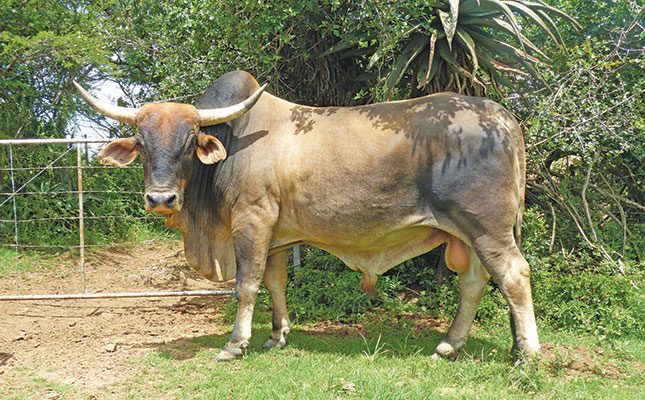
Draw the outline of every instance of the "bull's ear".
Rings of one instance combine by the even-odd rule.
[[[97,158],[101,163],[120,167],[128,165],[134,161],[139,153],[135,139],[131,137],[129,138],[122,138],[110,143],[102,149]]]
[[[197,155],[201,162],[205,164],[213,164],[226,158],[227,154],[226,150],[221,142],[213,136],[205,134],[201,134],[198,136],[197,149]]]

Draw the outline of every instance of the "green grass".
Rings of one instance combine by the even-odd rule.
[[[68,385],[57,383],[41,377],[34,371],[25,368],[20,371],[23,377],[25,383],[18,391],[12,390],[11,392],[3,388],[2,379],[0,379],[0,398],[4,400],[13,400],[36,399],[45,397],[63,399],[68,395],[73,393],[73,388]]]
[[[0,250],[0,278],[13,273],[22,273],[38,271],[56,265],[61,256],[60,254],[36,252],[28,252],[22,251],[17,254],[13,249],[4,248]],[[69,253],[65,253],[66,258]]]
[[[214,357],[227,340],[227,335],[202,337],[189,341],[168,344],[139,362],[145,364],[144,372],[130,378],[126,386],[128,398],[137,399],[167,398],[186,399],[346,399],[424,399],[435,398],[458,399],[645,399],[645,382],[635,360],[643,360],[643,341],[617,343],[631,349],[623,354],[605,348],[600,354],[592,353],[591,365],[580,374],[575,371],[576,351],[596,344],[592,337],[581,338],[559,333],[542,332],[544,342],[557,342],[554,349],[558,356],[536,368],[515,369],[507,353],[510,343],[507,330],[478,329],[470,340],[466,350],[455,362],[431,359],[432,350],[444,335],[437,332],[420,332],[379,322],[368,326],[363,336],[340,337],[332,334],[313,334],[300,331],[296,327],[290,337],[290,345],[282,350],[263,351],[259,348],[269,334],[266,315],[259,315],[263,322],[256,325],[248,354],[242,359],[227,363],[215,363]]]

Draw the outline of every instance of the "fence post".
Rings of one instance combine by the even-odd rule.
[[[84,241],[84,217],[83,194],[83,185],[82,162],[82,147],[81,143],[76,143],[77,155],[77,166],[78,188],[78,206],[79,228],[79,243],[80,261],[79,259],[81,273],[82,287],[83,294],[86,290],[85,273],[84,264],[85,266]]]
[[[11,143],[9,146],[10,176],[11,180],[12,198],[14,220],[14,235],[15,247],[16,259],[18,256],[19,249],[18,232],[17,212],[16,201],[15,178],[14,174],[13,153],[13,149]]]

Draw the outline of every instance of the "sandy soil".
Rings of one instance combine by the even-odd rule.
[[[73,389],[73,398],[94,398],[100,392],[104,398],[107,390],[118,399],[119,383],[136,373],[141,366],[128,361],[139,359],[173,341],[219,333],[228,328],[220,322],[224,307],[229,300],[228,296],[150,299],[125,299],[0,302],[0,386],[6,394],[20,393],[25,384],[43,378],[49,383],[70,385]],[[219,289],[232,289],[233,282],[218,284],[202,279],[185,265],[181,243],[170,242],[131,249],[112,248],[88,255],[86,267],[86,287],[89,292]],[[77,293],[81,291],[81,281],[76,259],[62,256],[60,265],[32,273],[11,275],[0,279],[0,294]],[[56,394],[52,391],[50,398],[56,398]]]

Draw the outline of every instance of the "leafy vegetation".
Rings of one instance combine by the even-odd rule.
[[[346,23],[340,41],[324,54],[340,53],[342,58],[358,54],[368,56],[367,70],[377,69],[374,75],[382,78],[388,99],[396,88],[408,88],[408,94],[429,93],[445,91],[482,95],[489,84],[496,86],[501,83],[507,86],[512,85],[503,75],[512,74],[527,77],[529,72],[537,73],[532,65],[540,59],[549,60],[548,56],[523,33],[526,25],[535,24],[558,45],[563,44],[554,15],[578,27],[576,21],[561,11],[541,1],[473,0],[441,0],[432,2],[401,2],[387,21],[379,21],[379,15],[384,7],[383,2],[371,1],[356,7],[369,22],[356,24]],[[359,12],[348,5],[349,11],[347,19],[352,19],[354,13]],[[383,25],[391,27],[383,32]],[[396,32],[391,32],[392,26],[396,27]],[[402,22],[394,23],[396,17]]]
[[[567,257],[557,252],[549,254],[548,244],[543,238],[549,234],[546,218],[534,207],[527,210],[524,227],[526,239],[524,246],[525,255],[532,267],[532,281],[536,314],[541,326],[573,333],[594,335],[599,341],[612,340],[622,337],[642,338],[645,333],[645,321],[642,317],[643,299],[635,286],[643,284],[643,273],[636,264],[628,263],[621,274],[610,262],[599,263],[583,253],[577,257]],[[328,320],[348,322],[357,321],[363,313],[377,306],[404,313],[427,312],[451,318],[455,315],[458,305],[458,284],[456,276],[449,277],[445,282],[436,279],[437,269],[424,267],[418,259],[406,262],[380,278],[377,287],[380,297],[370,300],[359,289],[361,274],[350,270],[339,260],[319,250],[309,249],[304,257],[305,267],[291,272],[287,294],[291,318],[297,322]],[[484,326],[508,327],[508,308],[498,288],[492,283],[487,287],[477,315],[477,322]]]

